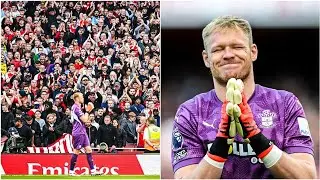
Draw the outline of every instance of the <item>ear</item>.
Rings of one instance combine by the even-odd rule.
[[[208,52],[207,54],[206,50],[203,50],[202,55],[204,63],[207,68],[210,68],[210,64],[208,56]]]
[[[251,47],[251,55],[252,55],[251,59],[253,62],[257,60],[258,52],[257,45],[256,44],[252,44]]]

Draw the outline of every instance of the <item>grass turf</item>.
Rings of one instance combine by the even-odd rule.
[[[77,176],[59,175],[3,175],[2,174],[1,179],[160,179],[160,176],[158,175],[109,175],[93,176],[85,175]]]

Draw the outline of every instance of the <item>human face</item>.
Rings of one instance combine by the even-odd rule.
[[[206,49],[202,54],[206,67],[210,68],[213,77],[218,83],[222,84],[226,84],[230,78],[235,78],[245,80],[253,71],[252,66],[252,62],[256,60],[257,56],[257,48],[255,44],[250,45],[248,38],[243,31],[238,28],[236,29],[226,29],[222,31],[216,31],[209,37],[208,42]]]
[[[21,122],[20,121],[16,121],[15,124],[16,128],[17,127],[21,125]]]
[[[71,113],[70,109],[68,108],[67,108],[65,113],[68,115],[72,114]]]
[[[141,124],[145,124],[146,122],[146,118],[147,120],[146,116],[140,116],[140,118],[139,119]]]
[[[136,115],[134,114],[129,114],[129,118],[131,121],[135,121],[136,119]]]
[[[128,110],[130,109],[130,104],[131,103],[127,102],[125,104],[125,109]]]
[[[101,109],[98,110],[98,115],[101,116],[103,115],[103,110]]]
[[[114,102],[112,101],[108,101],[107,103],[109,108],[113,108],[114,106]]]
[[[48,122],[52,124],[54,121],[54,117],[53,116],[49,116],[47,119]]]
[[[2,106],[3,113],[4,112],[8,112],[8,106]]]
[[[41,114],[40,112],[36,112],[35,115],[35,116],[38,120],[39,118],[40,120]]]
[[[157,96],[152,96],[152,100],[154,103],[158,102],[158,100]]]
[[[94,114],[90,114],[89,116],[90,122],[93,122],[95,117]]]
[[[135,93],[135,88],[134,90],[133,88],[129,90],[129,95],[133,95],[131,96],[135,95],[136,91]]]
[[[105,124],[108,125],[111,123],[111,119],[110,116],[106,116],[104,119]]]
[[[46,92],[42,92],[41,95],[42,98],[45,99],[45,100],[49,98],[49,94]]]
[[[116,127],[118,126],[118,124],[117,120],[113,120],[113,126]]]
[[[33,121],[33,119],[29,120],[31,121],[26,121],[28,125],[31,125]]]
[[[80,102],[81,104],[84,103],[84,98],[82,94],[81,93],[78,97],[79,104]]]

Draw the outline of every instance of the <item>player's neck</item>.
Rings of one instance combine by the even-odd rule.
[[[254,92],[255,88],[255,83],[253,73],[252,71],[251,73],[245,81],[244,79],[244,93],[248,100],[250,98]],[[218,98],[221,102],[224,102],[226,98],[226,87],[227,86],[219,84],[214,78],[214,85],[216,94]]]
[[[79,102],[76,102],[74,103],[78,105],[81,106],[81,103]]]

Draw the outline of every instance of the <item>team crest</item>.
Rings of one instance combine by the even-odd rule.
[[[265,111],[261,111],[263,112],[259,114],[258,117],[261,118],[261,124],[263,128],[269,128],[273,126],[274,122],[273,122],[276,115],[274,112],[270,112],[270,110],[263,110]]]

